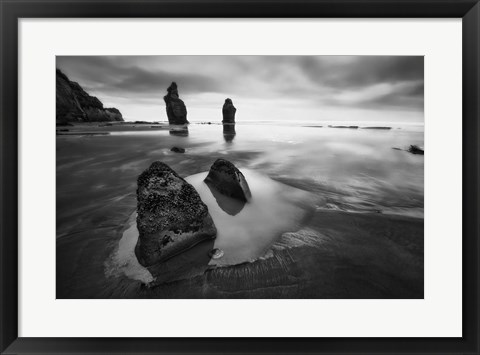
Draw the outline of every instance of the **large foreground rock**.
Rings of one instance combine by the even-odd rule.
[[[227,98],[223,106],[222,110],[223,118],[222,122],[225,123],[235,123],[235,119],[236,109],[233,104],[232,100],[229,98]]]
[[[137,258],[141,265],[148,266],[161,262],[207,239],[216,238],[216,228],[206,206],[201,200],[196,190],[167,165],[160,162],[155,162],[138,177],[137,200],[137,225],[139,236],[135,251]]]
[[[217,159],[211,167],[205,181],[211,188],[213,188],[222,194],[244,202],[247,202],[251,197],[251,193],[247,182],[243,174],[230,162],[224,159]]]
[[[58,69],[56,71],[56,120],[57,124],[65,124],[68,122],[88,122],[111,121],[123,121],[122,115],[118,109],[114,108],[104,108],[102,102],[97,98],[89,95],[78,83],[70,81],[68,77]]]
[[[187,110],[185,105],[183,101],[179,97],[177,84],[173,81],[167,90],[168,94],[164,96],[164,100],[166,105],[166,110],[168,118],[170,124],[188,124],[187,115]]]

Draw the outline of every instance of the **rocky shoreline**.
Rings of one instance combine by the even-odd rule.
[[[56,122],[61,125],[65,125],[70,122],[93,122],[116,121],[124,121],[121,112],[116,108],[104,108],[102,102],[97,98],[89,95],[78,83],[70,81],[68,77],[60,70],[56,68]]]

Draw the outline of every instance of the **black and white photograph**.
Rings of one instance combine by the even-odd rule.
[[[424,299],[424,56],[204,55],[56,56],[56,299]]]

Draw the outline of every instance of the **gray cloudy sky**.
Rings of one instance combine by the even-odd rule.
[[[298,121],[346,121],[423,122],[424,84],[424,74],[423,57],[395,56],[57,56],[57,65],[71,80],[76,81],[90,94],[99,98],[105,106],[118,108],[127,120],[167,121],[163,97],[171,81],[177,81],[180,96],[186,104],[190,121],[210,121],[221,120],[221,109],[225,98],[230,97],[237,108],[237,121],[291,120]]]

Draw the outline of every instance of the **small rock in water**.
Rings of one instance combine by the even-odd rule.
[[[172,147],[171,150],[172,152],[181,153],[185,153],[185,149],[183,148],[176,147]]]
[[[410,148],[409,146],[408,152],[409,152],[413,154],[417,154],[424,155],[424,150],[419,147],[416,145],[410,145]]]
[[[216,248],[209,252],[209,257],[211,257],[213,259],[219,259],[224,256],[224,251],[220,249]]]

